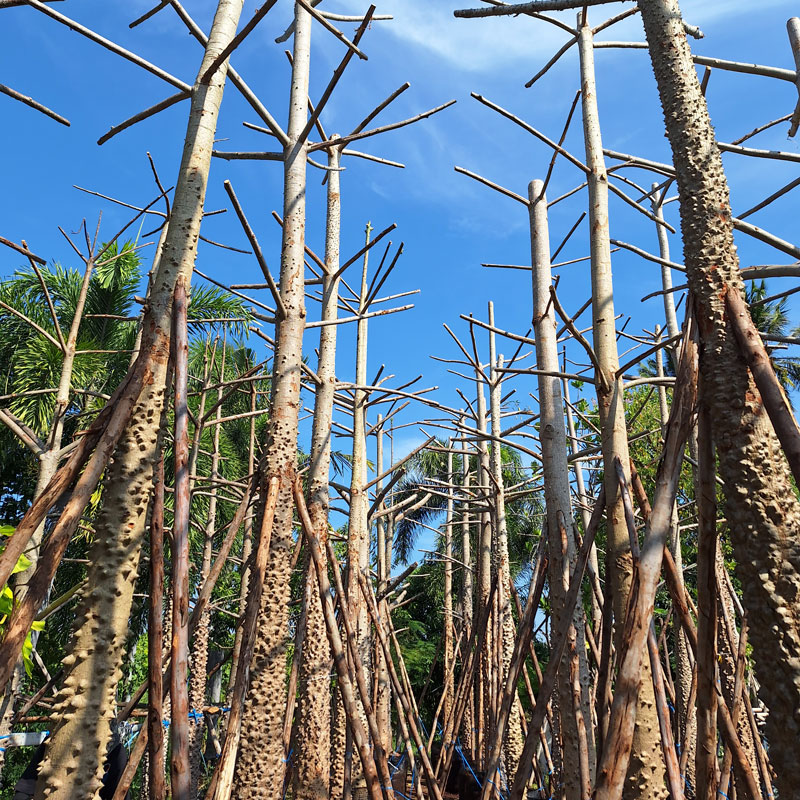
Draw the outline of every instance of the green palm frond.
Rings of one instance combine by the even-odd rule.
[[[191,297],[188,310],[188,319],[190,327],[196,331],[201,327],[197,320],[230,320],[230,322],[203,323],[203,326],[210,325],[217,329],[226,326],[236,337],[241,338],[246,335],[248,325],[253,319],[252,313],[243,300],[219,288],[193,284],[191,290]]]

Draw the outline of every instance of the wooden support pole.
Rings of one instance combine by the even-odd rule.
[[[359,584],[365,599],[366,605],[376,631],[395,693],[399,699],[410,733],[417,748],[425,775],[429,793],[435,800],[442,800],[442,794],[435,773],[431,764],[427,748],[421,737],[416,723],[414,711],[405,690],[398,677],[392,658],[389,644],[373,593],[363,573],[358,573]]]
[[[240,734],[244,702],[255,643],[255,636],[266,569],[269,556],[273,524],[280,485],[280,478],[274,475],[269,479],[260,528],[257,548],[253,552],[247,602],[242,625],[242,642],[239,666],[230,703],[231,708],[228,718],[228,727],[222,754],[206,795],[211,800],[226,800],[230,797]]]
[[[528,730],[521,760],[514,782],[509,795],[509,800],[522,800],[533,768],[533,761],[538,742],[538,736],[545,717],[546,708],[555,685],[559,662],[567,642],[569,628],[572,624],[572,610],[579,597],[583,575],[591,547],[605,509],[605,488],[603,487],[598,495],[590,522],[590,527],[585,533],[581,549],[578,556],[565,599],[564,608],[565,613],[553,642],[549,661],[545,671],[531,719],[528,724]]]
[[[148,676],[149,680],[148,703],[149,762],[149,800],[165,800],[166,790],[163,767],[165,760],[163,713],[163,602],[164,556],[163,542],[164,532],[164,463],[162,454],[156,468],[156,477],[150,527],[150,559],[149,566],[150,582],[148,628]]]
[[[300,483],[296,482],[294,486],[294,497],[307,545],[317,573],[318,584],[328,636],[338,677],[338,684],[348,722],[348,728],[358,749],[368,790],[371,800],[383,800],[380,781],[366,731],[360,716],[344,648],[335,617],[326,562],[320,547],[319,539],[313,528]],[[344,610],[344,594],[339,594],[340,609]]]
[[[696,777],[695,793],[698,800],[715,800],[718,786],[717,739],[716,713],[717,695],[716,691],[717,587],[715,568],[715,557],[717,544],[716,511],[715,460],[709,408],[704,397],[701,383],[700,406],[698,420],[698,464],[696,493],[699,522],[697,564],[698,648]]]
[[[541,556],[531,580],[533,588],[518,626],[514,647],[499,707],[499,711],[493,732],[493,740],[486,764],[486,778],[482,788],[481,800],[488,800],[499,782],[498,771],[506,726],[508,722],[514,700],[517,695],[517,685],[531,641],[536,612],[538,608],[547,572],[547,557]]]
[[[176,285],[173,308],[173,336],[175,429],[174,433],[175,487],[172,557],[172,594],[171,693],[171,789],[174,800],[190,800],[191,786],[189,755],[188,691],[189,560],[189,508],[190,504],[188,414],[188,341],[187,318],[188,301],[185,281],[180,277]]]

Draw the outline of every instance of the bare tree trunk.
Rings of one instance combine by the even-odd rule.
[[[252,550],[253,536],[253,516],[251,511],[245,518],[241,557],[239,601],[238,607],[241,614],[243,613],[247,599],[249,576],[249,561]],[[241,651],[243,630],[240,625],[236,631],[231,662],[230,676],[227,691],[228,696],[233,690]],[[255,414],[250,419],[248,462],[248,475],[252,475],[255,467]],[[251,413],[255,412],[257,403],[256,390],[253,383],[250,383],[251,402],[250,407]]]
[[[205,729],[205,719],[201,711],[205,705],[208,664],[208,652],[210,629],[210,611],[206,606],[195,627],[191,657],[191,669],[189,703],[189,708],[192,713],[189,730],[189,751],[191,778],[191,797],[195,796],[198,790],[202,768],[203,733]],[[213,434],[213,446],[210,475],[211,485],[208,514],[204,535],[204,546],[198,584],[202,586],[205,582],[212,564],[213,544],[217,513],[217,491],[219,474],[220,440],[223,389],[219,388],[217,395],[216,423]],[[227,351],[225,341],[223,345],[219,381],[223,383]]]
[[[165,755],[165,740],[163,722],[163,659],[164,637],[163,602],[164,562],[164,467],[162,455],[157,466],[154,495],[151,513],[150,534],[150,595],[148,625],[148,718],[149,746],[147,764],[149,782],[147,800],[166,800],[166,788],[164,771]]]
[[[753,774],[757,776],[762,772],[756,750],[756,745],[744,705],[744,698],[736,693],[735,689],[738,655],[742,645],[741,636],[736,628],[735,621],[736,617],[734,604],[726,574],[726,568],[721,548],[717,548],[715,572],[717,582],[719,605],[718,640],[719,660],[719,676],[723,698],[731,710],[731,717],[737,700],[740,707],[740,712],[735,722],[738,737]],[[730,749],[726,748],[725,761],[727,768],[721,770],[720,785],[719,790],[727,794],[728,786],[725,776],[726,771],[729,778],[732,759]],[[752,800],[745,784],[737,775],[736,790],[744,800]],[[765,787],[767,796],[772,793],[770,787]],[[744,693],[749,690],[745,686]]]
[[[685,778],[691,787],[695,786],[697,727],[695,700],[697,684],[688,641],[678,618],[674,614],[674,624],[676,676],[675,684],[677,728],[678,740],[683,743],[687,752],[681,754],[686,763]],[[669,544],[678,572],[682,574],[683,566],[677,503],[673,508],[671,525],[672,531]],[[665,434],[669,415],[666,386],[658,386],[662,434]],[[656,354],[657,376],[664,377],[663,350],[659,349]],[[670,298],[669,302],[665,301],[666,306],[671,307],[674,317],[674,303],[670,294],[664,296]],[[696,441],[696,428],[690,435],[690,450],[692,447],[692,440]],[[669,250],[662,248],[662,258],[669,259]],[[665,288],[671,281],[664,280]],[[671,318],[668,312],[667,319]],[[661,238],[661,226],[659,228]]]
[[[503,357],[496,354],[495,333],[490,331],[491,390],[491,471],[495,495],[494,505],[496,538],[496,551],[500,584],[497,594],[498,609],[496,646],[501,654],[497,660],[495,712],[499,711],[500,698],[514,653],[515,629],[512,613],[510,591],[511,575],[509,559],[504,480],[502,471],[501,424],[502,374]],[[521,725],[521,720],[515,708],[509,719],[503,756],[507,782],[511,783],[516,773],[524,745],[524,736]],[[494,326],[494,310],[491,302],[489,308],[490,325]]]
[[[680,195],[684,256],[689,284],[696,298],[702,343],[701,363],[705,373],[720,471],[726,489],[726,508],[740,577],[750,615],[751,633],[762,696],[770,711],[767,730],[779,793],[791,796],[800,781],[800,763],[796,757],[796,744],[800,735],[800,544],[794,534],[800,525],[800,506],[792,488],[788,467],[725,317],[725,293],[743,291],[733,236],[728,187],[707,108],[693,64],[677,0],[649,0],[640,6],[668,131]]]
[[[375,669],[377,690],[375,700],[377,723],[382,736],[381,744],[386,752],[390,753],[392,749],[392,719],[391,715],[392,693],[391,679],[381,647],[376,646],[375,653],[376,662]],[[390,551],[387,558],[387,542],[385,517],[379,516],[376,525],[376,540],[378,575],[378,591],[382,595],[391,576],[391,566]],[[383,420],[379,414],[377,421],[376,469],[379,475],[384,473]],[[390,612],[386,598],[379,601],[379,611],[383,618],[387,618]],[[383,479],[376,484],[376,490],[379,494],[383,487]],[[381,502],[380,509],[384,508],[385,504]]]
[[[470,452],[465,439],[462,445],[462,483],[465,498],[461,504],[461,550],[462,572],[461,601],[463,642],[469,641],[473,625],[473,562],[471,553],[469,500],[467,498],[470,482],[470,471],[469,466]],[[474,730],[475,702],[474,687],[470,685],[461,736],[464,747],[474,760],[475,757],[475,743]],[[463,417],[461,423],[466,423]]]
[[[259,614],[253,662],[250,666],[250,690],[242,721],[240,746],[232,794],[236,799],[267,798],[278,800],[282,792],[283,759],[282,734],[286,704],[286,655],[291,558],[294,543],[292,532],[293,503],[292,490],[296,469],[297,438],[303,335],[305,322],[304,283],[305,204],[307,142],[299,139],[307,120],[311,16],[298,2],[295,6],[294,50],[287,145],[284,152],[284,218],[280,276],[280,294],[286,313],[277,323],[269,436],[263,461],[262,504],[270,478],[278,475],[281,481]]]
[[[547,520],[550,595],[554,629],[559,630],[564,612],[563,604],[577,557],[574,534],[561,385],[560,378],[540,373],[538,377],[542,462]],[[559,670],[557,688],[563,746],[563,762],[566,766],[562,776],[568,800],[583,800],[590,792],[593,781],[593,747],[589,748],[587,732],[591,730],[588,665],[586,661],[585,622],[582,604],[578,603],[574,609],[566,647]],[[559,372],[556,320],[550,291],[552,283],[547,205],[543,182],[536,180],[529,184],[533,294],[533,316],[538,370],[555,373]],[[575,704],[572,675],[579,680],[579,703]]]
[[[330,788],[331,756],[331,697],[329,676],[331,655],[314,564],[307,555],[304,571],[304,600],[307,612],[306,633],[302,646],[299,697],[297,713],[296,764],[296,783],[294,796],[299,800],[328,800]],[[321,379],[316,389],[308,483],[309,513],[322,548],[328,542],[329,482],[332,413],[336,379],[335,368],[337,325],[321,326],[317,375]],[[337,318],[339,279],[333,277],[339,268],[341,202],[340,197],[340,147],[334,146],[328,150],[327,220],[325,260],[327,271],[323,279],[322,320],[333,320]]]
[[[452,440],[448,438],[447,447],[447,480],[448,486],[447,493],[445,527],[444,531],[445,549],[444,578],[444,633],[443,666],[445,681],[443,689],[444,701],[444,713],[446,717],[449,713],[454,699],[454,674],[451,668],[454,660],[453,594],[453,538],[452,534],[453,526],[453,491],[450,485],[453,481],[453,465]]]
[[[359,586],[358,575],[369,567],[369,531],[368,522],[369,500],[365,486],[367,482],[366,421],[366,408],[368,393],[362,389],[355,389],[353,397],[353,436],[348,534],[347,604],[354,625],[360,659],[364,669],[368,689],[372,690],[373,660],[373,650],[368,611]],[[368,320],[362,317],[357,324],[356,361],[356,384],[363,387],[367,382],[367,358]],[[367,789],[360,762],[353,762],[353,800],[366,800]],[[366,314],[368,257],[368,251],[364,256],[358,309],[360,314]],[[368,221],[366,228],[366,241],[368,245],[372,226]]]
[[[479,667],[476,671],[475,700],[476,704],[475,721],[476,737],[475,746],[478,767],[482,770],[487,751],[486,737],[490,721],[489,713],[489,688],[492,682],[493,671],[490,655],[493,649],[492,623],[488,621],[479,658]],[[484,510],[480,516],[478,543],[478,551],[476,555],[476,566],[478,574],[477,616],[481,617],[490,601],[492,580],[492,528],[489,512]],[[478,475],[477,484],[485,495],[490,495],[490,479],[489,456],[485,438],[481,437],[477,440],[478,456]],[[486,430],[486,402],[483,386],[482,374],[478,373],[476,383],[476,428],[483,434]]]
[[[174,800],[191,800],[191,776],[189,750],[188,688],[189,636],[189,508],[190,504],[188,416],[188,344],[186,287],[181,275],[176,288],[173,315],[173,356],[175,365],[174,376],[174,465],[175,469],[174,492],[174,514],[172,544],[172,635],[171,648],[170,695],[172,703],[170,730],[171,758],[171,789]]]
[[[153,284],[143,329],[142,352],[148,354],[151,379],[145,384],[107,472],[103,506],[95,526],[96,535],[91,552],[87,591],[76,619],[73,643],[65,664],[70,671],[59,698],[60,716],[53,729],[37,787],[37,799],[91,797],[99,787],[106,747],[110,736],[109,724],[115,715],[114,701],[143,537],[165,394],[173,291],[180,275],[188,282],[194,265],[217,119],[227,72],[226,62],[205,85],[199,79],[234,36],[244,0],[220,0],[193,94],[183,155],[164,249]]]
[[[615,456],[619,458],[629,483],[629,459],[622,382],[617,376],[619,366],[616,337],[608,219],[608,178],[604,161],[597,104],[592,31],[579,17],[579,45],[582,87],[582,102],[590,203],[593,322],[593,343],[599,366],[596,377],[607,504],[607,580],[611,581],[614,618],[614,639],[618,652],[622,646],[622,631],[632,576],[632,561],[628,534],[614,463]],[[632,754],[624,794],[625,799],[660,800],[667,797],[665,768],[661,751],[661,739],[649,662],[646,658],[642,664],[642,676]]]

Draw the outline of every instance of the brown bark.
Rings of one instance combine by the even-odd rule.
[[[164,534],[164,465],[162,456],[157,466],[153,506],[151,514],[150,537],[150,589],[148,627],[148,710],[149,756],[148,763],[149,785],[148,800],[163,800],[166,796],[166,786],[163,766],[165,759],[163,716],[163,651],[164,633],[163,628]]]
[[[800,544],[795,534],[800,524],[800,505],[792,488],[788,466],[763,406],[761,397],[741,358],[724,306],[727,291],[742,292],[742,282],[734,242],[728,187],[706,104],[692,60],[677,0],[650,0],[640,6],[671,145],[681,203],[681,218],[687,276],[697,303],[703,345],[701,363],[707,381],[715,441],[726,497],[726,513],[751,624],[751,635],[762,696],[770,711],[766,729],[779,792],[791,796],[800,781],[800,763],[796,757],[796,743],[800,735]]]
[[[715,567],[717,543],[716,520],[716,493],[714,452],[711,431],[710,411],[701,390],[698,424],[698,464],[696,492],[699,523],[697,566],[698,646],[697,711],[696,782],[695,792],[698,800],[715,800],[717,792],[717,779],[716,682],[717,600]]]
[[[189,800],[191,791],[191,777],[189,759],[188,680],[189,568],[189,508],[190,504],[188,418],[188,335],[186,319],[187,299],[185,284],[180,278],[176,287],[173,311],[174,324],[173,335],[173,355],[175,362],[175,428],[174,432],[175,490],[172,553],[172,628],[170,693],[172,702],[170,731],[171,751],[171,789],[174,800]]]
[[[115,716],[114,702],[145,525],[165,393],[172,297],[179,275],[188,282],[193,268],[216,123],[227,71],[224,65],[210,83],[193,93],[185,144],[168,230],[145,317],[140,358],[150,373],[131,415],[131,420],[120,440],[106,478],[103,506],[95,526],[97,533],[91,552],[88,588],[76,620],[76,633],[66,663],[70,670],[60,697],[60,717],[54,728],[37,787],[37,798],[70,798],[93,795],[99,786],[103,759],[110,734],[109,723]],[[200,70],[234,37],[242,0],[220,0]]]

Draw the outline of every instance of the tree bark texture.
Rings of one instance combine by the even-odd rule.
[[[56,800],[89,797],[98,789],[115,709],[114,703],[145,526],[146,511],[152,485],[157,440],[165,398],[173,291],[180,275],[188,282],[194,266],[216,125],[228,67],[224,64],[207,85],[200,84],[199,77],[234,36],[244,0],[220,0],[194,90],[183,153],[167,235],[144,321],[141,350],[149,359],[150,379],[141,392],[128,425],[119,442],[107,472],[103,506],[95,525],[96,535],[91,551],[87,590],[76,618],[72,647],[64,662],[69,671],[58,699],[58,722],[54,725],[37,786],[37,798]]]
[[[540,417],[539,435],[541,442],[547,525],[550,595],[554,630],[560,628],[564,601],[577,556],[575,545],[563,405],[560,378],[539,373],[538,378]],[[589,706],[589,680],[584,628],[585,624],[583,608],[579,602],[572,613],[573,621],[558,676],[557,692],[562,736],[564,764],[569,765],[562,776],[568,800],[581,800],[588,795],[593,779],[593,771],[588,754],[595,748],[587,748],[587,731],[592,730]],[[556,319],[550,292],[552,281],[547,204],[543,182],[536,180],[529,185],[533,295],[533,319],[538,370],[555,373],[559,371]],[[578,676],[580,702],[575,706],[571,676]]]
[[[250,689],[242,720],[241,739],[233,790],[235,800],[280,799],[282,792],[283,758],[282,735],[286,703],[286,658],[291,559],[294,542],[292,535],[293,500],[292,491],[295,477],[303,334],[306,314],[304,300],[304,268],[306,165],[307,142],[299,140],[307,119],[311,24],[310,14],[298,3],[295,7],[294,49],[287,146],[284,153],[284,218],[280,276],[280,294],[287,314],[277,323],[273,378],[272,411],[263,466],[264,481],[279,475],[281,481],[259,614],[253,660],[250,666]],[[267,495],[262,484],[262,497]]]
[[[306,634],[302,646],[299,680],[299,696],[297,712],[296,767],[295,797],[299,800],[328,800],[330,787],[331,753],[331,697],[329,673],[331,656],[314,565],[308,556],[305,564],[304,599],[307,610]],[[321,326],[317,372],[320,382],[316,389],[311,448],[311,463],[308,476],[309,514],[321,547],[325,547],[328,533],[329,485],[332,410],[336,379],[335,368],[337,325]],[[323,297],[322,320],[333,320],[337,317],[339,279],[332,278],[339,268],[341,202],[340,197],[340,147],[331,147],[328,159],[327,216],[325,261],[328,272],[323,279]]]
[[[754,383],[740,355],[726,316],[725,293],[743,290],[734,240],[728,187],[707,108],[693,63],[677,0],[649,0],[640,6],[676,169],[687,277],[696,300],[702,345],[701,366],[708,391],[714,436],[726,498],[726,511],[746,605],[750,614],[751,634],[762,697],[770,711],[766,730],[780,793],[790,797],[800,783],[800,762],[796,757],[796,746],[800,733],[800,542],[796,533],[800,524],[800,506],[791,485],[789,470]]]
[[[587,24],[580,27],[579,43],[586,163],[590,171],[588,175],[590,212],[593,318],[593,343],[599,366],[596,382],[600,420],[607,506],[607,579],[611,581],[614,619],[614,641],[618,652],[622,645],[622,632],[633,571],[629,540],[622,501],[614,466],[614,458],[619,457],[629,482],[629,459],[622,382],[616,375],[619,368],[616,334],[608,218],[608,177],[604,161],[595,83],[592,29]],[[649,663],[646,659],[642,665],[642,676],[631,760],[624,794],[625,800],[665,800],[667,796],[665,768],[661,751],[661,739]]]

